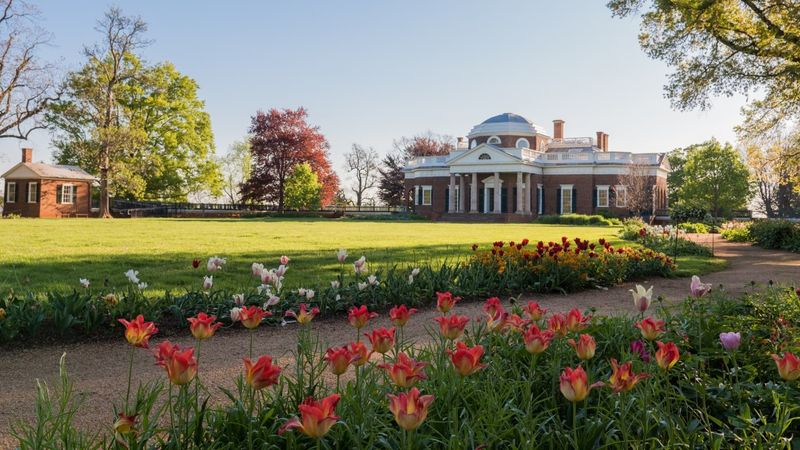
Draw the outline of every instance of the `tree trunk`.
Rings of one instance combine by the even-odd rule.
[[[110,210],[110,203],[108,185],[108,172],[109,162],[108,153],[106,149],[103,156],[103,162],[100,171],[100,205],[99,212],[101,218],[112,218]]]

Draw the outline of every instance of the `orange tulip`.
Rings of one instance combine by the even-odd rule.
[[[371,333],[366,333],[364,334],[371,342],[373,352],[383,354],[387,353],[394,345],[395,341],[395,328],[387,329],[385,327],[381,327],[372,331]]]
[[[258,327],[265,317],[268,317],[272,315],[272,313],[264,310],[257,306],[251,306],[247,307],[242,307],[240,314],[241,321],[244,326],[249,329],[253,329]]]
[[[777,367],[780,377],[787,381],[793,381],[800,378],[800,359],[794,354],[790,352],[785,352],[782,358],[775,354],[772,355]]]
[[[144,348],[148,348],[150,337],[158,331],[153,322],[145,322],[143,315],[139,314],[133,321],[128,321],[124,319],[119,319],[117,320],[125,326],[125,337],[128,342],[135,347]]]
[[[395,306],[390,310],[389,315],[390,321],[397,326],[402,327],[406,325],[409,320],[411,315],[416,313],[418,310],[414,308],[408,308],[404,305]]]
[[[549,328],[556,336],[565,337],[567,333],[567,324],[566,317],[562,314],[553,314],[550,318],[548,322]]]
[[[665,344],[657,340],[656,343],[659,348],[656,352],[655,356],[657,363],[662,369],[667,370],[673,367],[677,363],[680,358],[679,352],[677,347],[672,341]]]
[[[508,318],[507,322],[507,326],[513,331],[522,333],[526,328],[531,321],[523,318],[517,314],[511,314]]]
[[[554,334],[551,330],[540,331],[538,327],[533,323],[523,335],[523,340],[527,351],[533,354],[538,354],[544,352],[549,346]]]
[[[367,305],[363,305],[359,307],[352,306],[348,313],[348,320],[351,325],[355,328],[359,330],[365,326],[369,320],[378,316],[378,314],[374,312],[369,312],[366,306]]]
[[[602,386],[603,382],[599,382],[592,385],[588,385],[587,375],[580,365],[575,370],[567,366],[560,376],[560,390],[567,400],[574,402],[579,402],[585,399],[593,388]]]
[[[123,412],[121,412],[117,421],[114,423],[113,428],[116,433],[123,434],[127,434],[134,430],[136,421],[137,414],[130,416],[127,415]]]
[[[248,384],[252,386],[254,390],[259,390],[268,387],[277,383],[281,372],[281,368],[272,364],[272,358],[268,355],[264,355],[259,358],[254,365],[249,358],[244,358],[245,374],[245,378]]]
[[[187,384],[193,380],[197,372],[197,361],[194,355],[194,348],[189,348],[181,351],[179,346],[172,344],[168,341],[159,344],[156,354],[156,364],[162,367],[166,370],[168,377],[172,383],[179,386]]]
[[[346,372],[350,364],[358,359],[359,355],[351,353],[346,347],[334,347],[327,349],[324,359],[328,362],[331,372],[337,376]]]
[[[314,307],[309,310],[307,308],[307,304],[301,303],[299,308],[299,312],[295,313],[293,310],[289,310],[285,313],[284,317],[291,317],[295,319],[298,323],[302,325],[306,325],[310,323],[320,312],[319,307]]]
[[[455,340],[463,334],[465,327],[469,320],[469,318],[465,316],[452,315],[450,316],[437,317],[433,319],[439,324],[441,336],[451,340]]]
[[[568,331],[573,332],[577,332],[582,330],[587,327],[588,323],[591,319],[591,316],[583,316],[581,312],[578,308],[574,308],[568,312],[566,319],[566,326]]]
[[[492,332],[499,333],[504,333],[507,329],[509,325],[508,318],[509,320],[509,313],[503,311],[499,313],[496,316],[487,318],[487,329]]]
[[[455,305],[462,298],[453,296],[451,292],[436,292],[437,298],[437,309],[444,314],[448,313]]]
[[[581,334],[577,342],[573,339],[570,339],[566,342],[575,349],[578,357],[583,360],[588,360],[594,357],[596,349],[596,342],[594,338],[590,335],[586,334]]]
[[[380,364],[378,367],[386,370],[389,376],[396,385],[401,388],[410,388],[419,380],[428,379],[423,368],[429,364],[425,362],[418,362],[401,352],[398,356],[397,362],[393,364]]]
[[[623,363],[620,367],[616,359],[611,359],[612,373],[610,380],[610,386],[614,393],[627,392],[633,389],[639,381],[648,377],[648,374],[634,374],[632,370],[632,362]]]
[[[657,338],[661,333],[665,331],[664,326],[665,322],[660,320],[656,320],[651,317],[648,317],[635,324],[635,327],[639,328],[641,332],[642,337],[648,340],[653,340]]]
[[[533,301],[529,301],[527,305],[522,309],[528,316],[531,320],[538,321],[543,317],[547,310],[541,308],[537,302]]]
[[[468,376],[487,366],[479,362],[484,352],[483,346],[479,345],[470,348],[464,343],[460,341],[456,343],[456,350],[447,350],[456,371],[462,376]]]
[[[413,388],[407,393],[400,392],[396,395],[390,394],[387,395],[390,401],[389,408],[393,414],[398,425],[405,430],[409,431],[418,428],[427,417],[429,407],[435,397],[431,395],[426,395],[420,396],[420,392],[417,388]]]
[[[216,316],[210,316],[203,312],[201,312],[195,317],[186,319],[190,324],[190,330],[195,339],[200,340],[204,340],[212,337],[215,333],[222,325],[222,323],[214,323],[216,319]]]
[[[353,360],[353,365],[357,366],[361,366],[365,364],[369,360],[371,353],[367,348],[365,344],[361,342],[354,342],[347,345],[347,350],[351,353],[355,355],[357,359]]]
[[[293,418],[280,427],[277,434],[281,435],[287,431],[296,428],[311,438],[318,439],[322,438],[336,422],[340,418],[335,413],[335,409],[340,397],[338,394],[333,394],[317,402],[312,397],[308,397],[298,408],[301,414],[301,419]]]

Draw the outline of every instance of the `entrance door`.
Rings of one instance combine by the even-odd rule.
[[[508,190],[506,189],[502,189],[501,187],[501,212],[503,213],[507,213],[509,212],[508,205]]]
[[[484,206],[485,204],[484,213],[490,213],[494,211],[494,188],[485,188],[485,199]]]

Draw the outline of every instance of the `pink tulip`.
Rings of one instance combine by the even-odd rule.
[[[741,338],[740,333],[736,332],[722,332],[719,336],[722,347],[727,351],[735,351],[740,346]]]

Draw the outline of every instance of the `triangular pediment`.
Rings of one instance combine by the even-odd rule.
[[[39,179],[42,177],[34,171],[24,163],[19,163],[13,167],[6,172],[0,177],[6,179]]]
[[[507,153],[501,149],[492,145],[484,143],[466,151],[462,154],[448,161],[449,166],[458,165],[489,164],[500,163],[498,164],[517,163],[521,162],[520,159]]]

